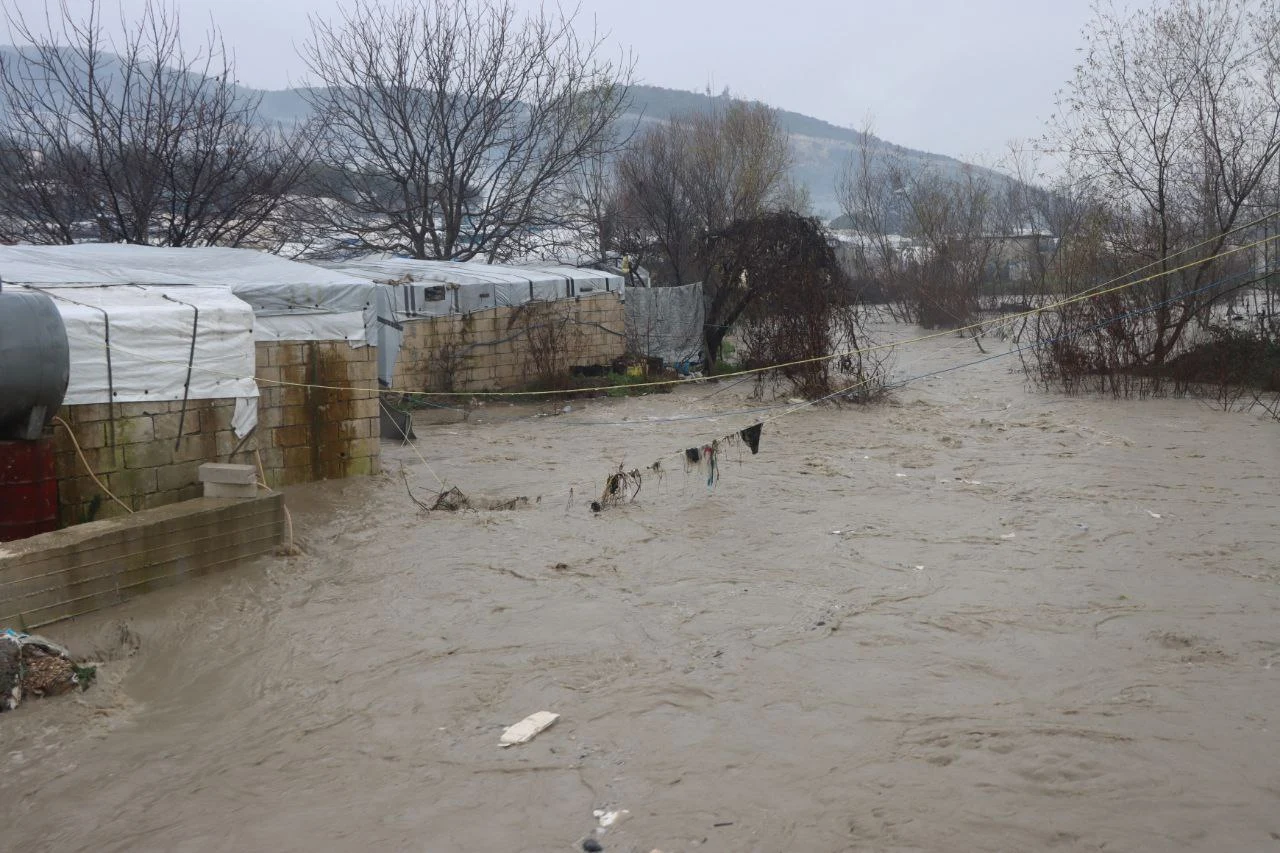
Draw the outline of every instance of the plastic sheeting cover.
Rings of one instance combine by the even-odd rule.
[[[397,311],[407,317],[424,317],[473,312],[495,307],[516,305],[531,301],[544,301],[602,292],[623,292],[625,282],[621,276],[596,270],[559,266],[512,266],[471,262],[434,261],[397,258],[370,257],[327,264],[329,268],[392,288]]]
[[[652,357],[661,357],[666,364],[673,365],[700,361],[702,356],[705,309],[701,282],[677,287],[634,288],[629,291],[625,308],[627,343],[632,351]]]
[[[69,246],[0,246],[0,279],[7,283],[28,283],[40,286],[97,285],[170,285],[226,288],[250,305],[258,321],[253,329],[257,340],[345,340],[357,347],[376,342],[377,316],[374,287],[369,280],[322,267],[296,262],[253,250],[214,247],[178,248],[109,244],[81,244]]]
[[[52,297],[66,327],[70,358],[70,380],[64,403],[68,405],[235,398],[238,402],[232,425],[241,437],[256,425],[258,389],[255,380],[254,316],[251,308],[225,288],[194,286],[56,286],[22,285],[29,289],[38,289]]]

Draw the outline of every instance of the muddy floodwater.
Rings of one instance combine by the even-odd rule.
[[[447,411],[418,422],[419,448],[438,476],[477,497],[530,499],[527,507],[424,516],[405,491],[424,499],[437,490],[433,475],[409,447],[384,442],[385,475],[288,491],[303,557],[264,559],[46,632],[105,662],[99,684],[78,697],[29,702],[0,718],[0,849],[19,851],[571,851],[590,835],[607,851],[1280,851],[1280,423],[1187,400],[1120,401],[1041,394],[1025,387],[1013,359],[1000,359],[910,384],[875,408],[807,409],[765,426],[758,456],[740,445],[725,450],[714,490],[674,452],[749,425],[752,415],[674,420],[753,408],[749,384],[694,384],[668,395],[538,406],[487,405],[463,422]],[[972,344],[945,337],[902,350],[895,372],[911,376],[981,357]],[[644,467],[661,458],[665,476],[646,476],[637,503],[595,515],[588,508],[616,466]],[[527,745],[499,748],[502,729],[541,709],[562,717]],[[626,812],[601,833],[596,810]]]

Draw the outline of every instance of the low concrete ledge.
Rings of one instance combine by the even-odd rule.
[[[284,530],[284,502],[281,493],[264,491],[249,499],[200,498],[146,510],[131,515],[87,523],[0,545],[0,628],[34,628],[117,604],[150,590],[173,584],[185,578],[206,574],[272,551],[281,544]]]

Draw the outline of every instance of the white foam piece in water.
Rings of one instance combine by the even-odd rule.
[[[624,809],[613,810],[595,809],[592,814],[598,819],[599,828],[603,830],[607,829],[623,818],[629,815],[629,811]]]
[[[540,711],[529,716],[517,723],[507,728],[500,737],[500,746],[507,747],[528,742],[540,733],[551,726],[559,719],[560,715],[552,712]]]

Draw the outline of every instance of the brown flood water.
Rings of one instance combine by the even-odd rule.
[[[633,466],[750,423],[748,416],[675,423],[651,419],[750,408],[746,386],[697,385],[650,398],[574,402],[570,413],[534,418],[537,408],[485,407],[468,422],[418,427],[421,448],[440,474],[475,495],[542,497],[528,509],[422,516],[407,498],[398,465],[421,498],[435,483],[410,449],[384,443],[385,476],[289,491],[304,557],[265,560],[48,631],[78,652],[108,657],[99,685],[79,697],[30,702],[0,719],[0,849],[66,851],[571,851],[596,827],[595,808],[630,812],[598,839],[606,851],[1280,851],[1280,425],[1251,414],[1224,414],[1198,402],[1073,399],[1029,392],[1007,358],[907,386],[889,406],[802,411],[766,428],[759,456],[731,449],[714,493],[672,456],[661,484],[647,478],[638,503],[594,517],[585,505],[619,461]],[[973,346],[945,338],[901,352],[897,370],[909,375],[975,358]],[[499,749],[501,729],[543,708],[563,718],[528,745]]]

